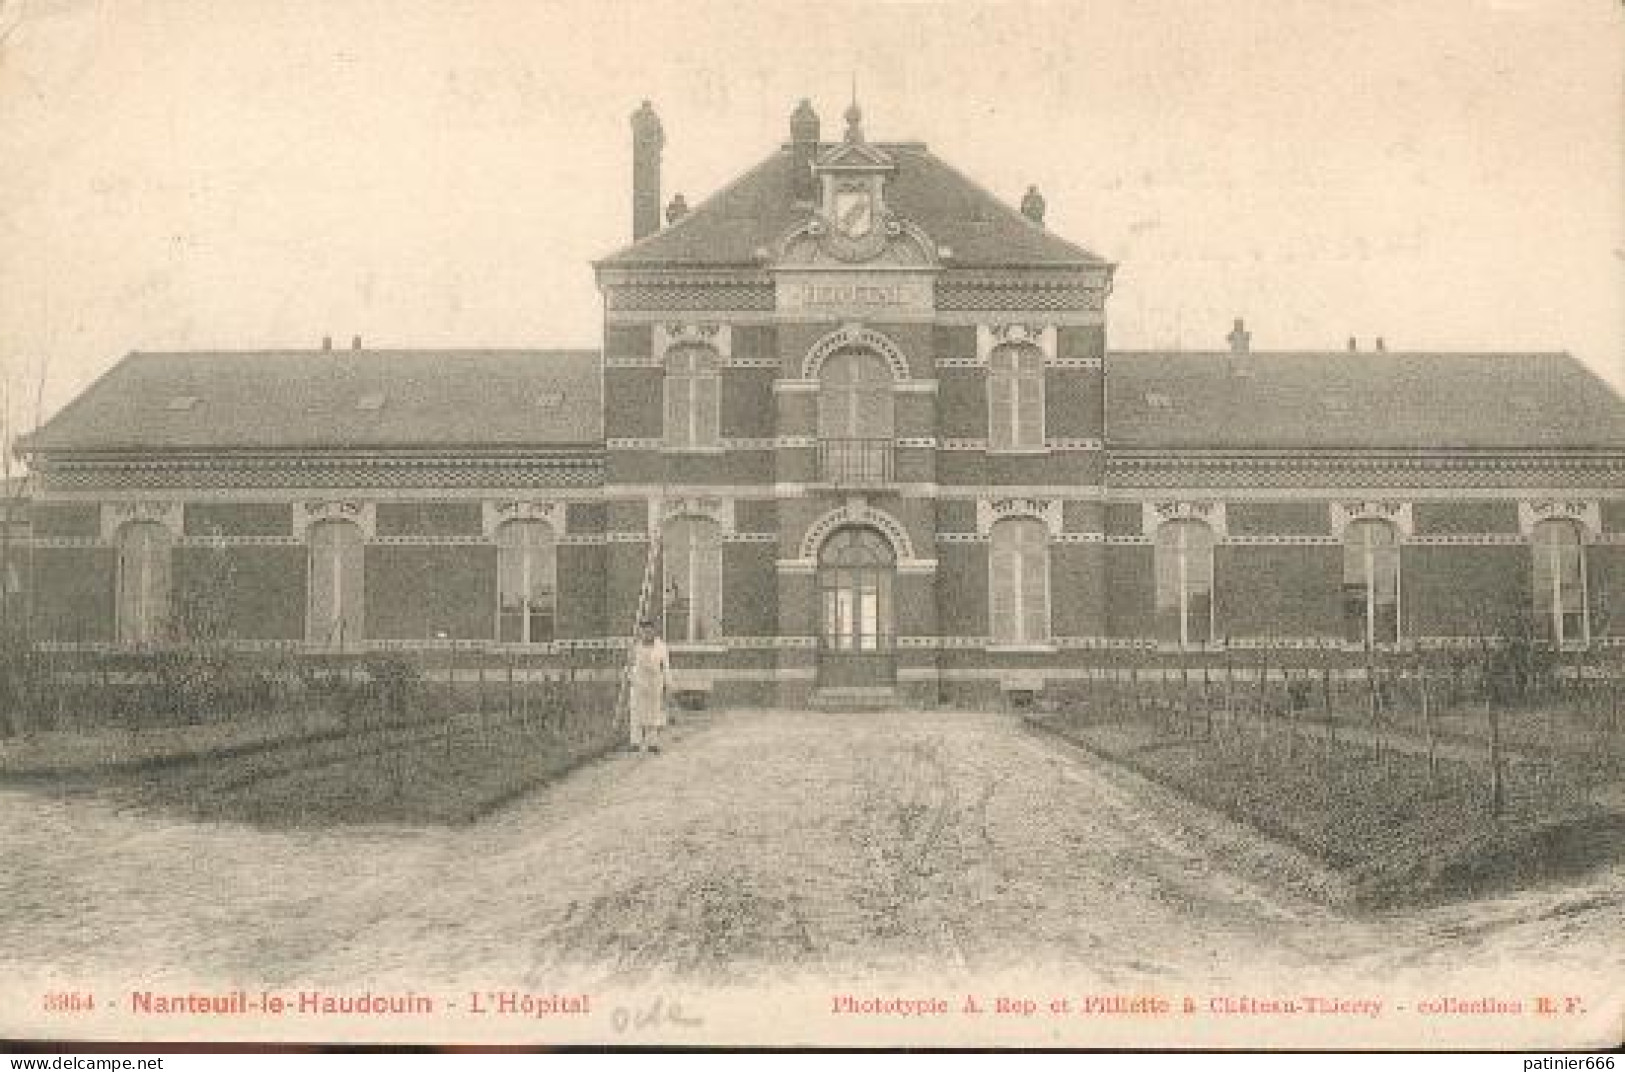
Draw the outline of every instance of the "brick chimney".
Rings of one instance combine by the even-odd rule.
[[[323,335],[321,343],[321,349],[324,351],[328,351],[332,350],[332,337],[329,335]]]
[[[363,343],[362,336],[358,334],[352,337],[351,349],[359,351],[359,350],[363,349]]]
[[[666,207],[665,214],[666,221],[668,225],[676,223],[688,214],[689,207],[683,194],[678,191]]]
[[[1244,320],[1240,318],[1235,318],[1232,330],[1227,337],[1231,352],[1235,354],[1246,354],[1250,352],[1250,341],[1251,333],[1245,329]]]
[[[1350,336],[1347,342],[1347,348],[1348,352],[1356,352],[1358,349],[1358,345],[1356,337]]]
[[[657,232],[661,225],[661,158],[664,142],[662,125],[649,100],[643,100],[641,107],[630,116],[633,135],[633,174],[632,189],[633,211],[633,239],[638,240]]]
[[[1030,185],[1020,204],[1020,212],[1031,221],[1040,226],[1044,225],[1046,202],[1036,185]]]
[[[807,99],[802,99],[792,113],[790,121],[792,169],[792,199],[798,205],[814,205],[818,200],[817,180],[812,168],[819,152],[821,127],[820,119]]]

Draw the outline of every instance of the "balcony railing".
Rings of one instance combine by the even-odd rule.
[[[820,476],[825,483],[838,487],[871,487],[890,483],[894,478],[895,442],[889,438],[826,438],[819,441],[818,451]]]

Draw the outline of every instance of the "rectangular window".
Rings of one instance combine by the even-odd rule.
[[[989,411],[989,447],[994,450],[1039,449],[1044,446],[1044,378],[1043,355],[1036,347],[1008,345],[998,346],[990,356],[987,383]]]

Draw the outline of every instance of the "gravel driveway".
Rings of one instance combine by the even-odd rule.
[[[1625,978],[1625,876],[1613,871],[1564,889],[1385,917],[1350,917],[1311,895],[1324,879],[1309,862],[1128,774],[994,714],[932,713],[842,715],[743,711],[685,719],[659,756],[613,755],[471,827],[266,831],[122,811],[104,800],[0,790],[0,949],[13,987],[103,981],[115,987],[393,988],[445,994],[497,987],[594,992],[656,987],[771,987],[822,993],[860,981],[866,992],[926,979],[949,993],[1040,978],[1064,981],[1068,993],[1145,991],[1250,994],[1335,987],[1474,994],[1492,977],[1501,989],[1529,990],[1536,976],[1566,979],[1569,988]]]

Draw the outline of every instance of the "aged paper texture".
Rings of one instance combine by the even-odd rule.
[[[0,0],[0,321],[5,459],[0,541],[0,1035],[13,1038],[636,1045],[1589,1049],[1625,1039],[1625,304],[1622,295],[1622,5],[1599,0],[750,3],[307,0]]]

